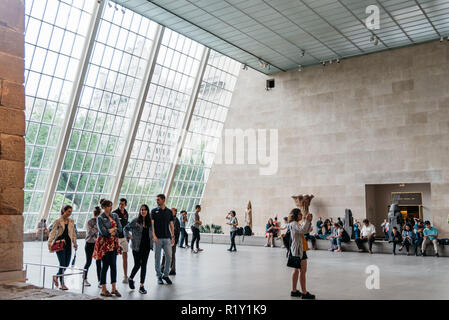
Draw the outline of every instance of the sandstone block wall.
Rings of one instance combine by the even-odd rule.
[[[25,105],[24,78],[24,0],[1,0],[0,5],[0,144],[0,282],[12,280],[23,280],[22,264],[23,256],[23,219],[22,215],[24,204],[24,198],[23,189],[24,185],[25,131],[25,115],[24,111]]]
[[[347,59],[338,64],[306,68],[301,72],[293,71],[267,76],[253,70],[241,71],[233,96],[225,128],[279,129],[279,169],[274,176],[260,176],[257,165],[238,165],[214,164],[204,194],[202,218],[204,222],[222,225],[227,232],[223,216],[231,209],[235,209],[242,225],[247,202],[251,200],[253,207],[254,232],[262,235],[267,219],[276,215],[281,219],[295,206],[291,196],[300,193],[315,194],[310,211],[317,216],[343,217],[345,208],[350,208],[356,218],[366,218],[365,184],[431,183],[431,215],[433,223],[438,227],[442,236],[448,236],[449,188],[449,43],[436,41],[429,43]],[[265,80],[275,78],[275,89],[265,91]]]

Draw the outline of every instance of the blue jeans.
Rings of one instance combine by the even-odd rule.
[[[169,274],[172,257],[172,248],[171,239],[169,238],[158,238],[158,241],[155,246],[155,268],[157,277],[159,278],[163,276],[167,278]],[[162,276],[161,267],[161,251],[163,248],[166,259],[165,258],[164,272]]]
[[[189,245],[188,244],[188,235],[185,228],[180,228],[180,237],[179,246],[182,247],[184,246],[184,240],[185,242],[185,246]]]
[[[333,246],[341,247],[341,238],[332,238],[331,241],[331,250]]]
[[[56,252],[59,263],[60,266],[63,267],[68,267],[70,263],[71,257],[71,246],[67,246],[63,249],[65,250],[58,251]],[[57,275],[59,275],[64,274],[64,273],[66,269],[62,268],[60,268],[58,271]],[[62,284],[64,283],[64,279],[62,276],[60,279]]]

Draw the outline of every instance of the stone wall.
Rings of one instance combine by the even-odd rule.
[[[23,249],[22,237],[23,231],[23,219],[22,215],[24,203],[23,189],[24,185],[25,131],[25,116],[24,112],[25,104],[24,81],[24,0],[0,0],[0,135],[0,282],[14,280],[23,280],[24,276],[22,271]]]
[[[301,193],[315,194],[310,211],[317,216],[343,217],[345,208],[350,208],[356,218],[364,218],[366,214],[365,184],[431,183],[431,218],[443,236],[448,236],[449,186],[449,43],[436,41],[429,43],[347,59],[338,64],[305,68],[302,72],[293,71],[267,76],[253,70],[241,71],[232,100],[225,128],[279,129],[279,169],[274,176],[260,176],[258,165],[238,165],[214,164],[204,194],[202,218],[205,223],[213,223],[225,226],[224,215],[231,209],[236,210],[242,225],[248,200],[252,201],[254,232],[262,235],[267,219],[276,215],[281,219],[295,206],[291,196]],[[265,91],[265,80],[275,78],[275,89]]]

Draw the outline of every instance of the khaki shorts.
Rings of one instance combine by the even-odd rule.
[[[128,251],[128,242],[126,238],[126,237],[122,238],[119,238],[119,245],[121,249],[121,251],[127,253]]]

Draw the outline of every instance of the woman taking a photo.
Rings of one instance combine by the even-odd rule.
[[[94,250],[95,244],[98,237],[97,219],[101,212],[101,207],[95,206],[93,214],[93,218],[90,219],[87,224],[87,233],[85,241],[86,264],[85,264],[84,268],[86,271],[84,279],[84,286],[90,286],[90,284],[87,280],[88,276],[88,271],[90,267],[92,261],[92,257]],[[97,277],[99,285],[97,286],[101,287],[100,283],[101,279],[101,260],[96,260],[96,265]]]
[[[54,221],[52,230],[49,235],[48,244],[49,251],[53,253],[52,249],[56,249],[56,252],[60,267],[61,267],[58,271],[57,275],[61,275],[64,274],[65,268],[69,266],[72,252],[71,250],[72,244],[75,250],[77,250],[77,239],[75,229],[75,224],[73,220],[69,218],[72,212],[72,206],[66,205],[61,210],[61,217]],[[60,276],[61,290],[68,290],[64,283],[64,278]],[[53,276],[53,281],[55,286],[58,287],[59,285],[57,276]],[[57,249],[52,247],[60,243],[63,245]]]
[[[118,215],[112,212],[112,202],[101,198],[100,203],[103,212],[97,219],[97,223],[99,234],[95,246],[93,256],[94,260],[101,260],[102,264],[100,283],[102,287],[101,296],[111,297],[113,294],[121,298],[121,294],[116,290],[116,279],[117,275],[116,260],[117,254],[121,254],[118,237],[118,233],[122,231],[122,227]],[[112,290],[110,293],[106,288],[106,277],[109,266],[111,269],[111,278]]]
[[[293,208],[288,217],[288,227],[291,233],[291,242],[289,255],[289,264],[291,259],[300,261],[298,265],[294,267],[292,274],[292,287],[291,296],[296,297],[302,297],[302,299],[315,299],[315,296],[308,292],[306,288],[307,257],[306,251],[308,250],[307,242],[304,236],[305,233],[309,233],[311,228],[312,214],[308,214],[305,218],[304,223],[300,223],[303,217],[299,208]],[[302,292],[298,291],[297,289],[298,277],[300,282]]]
[[[237,230],[238,222],[235,211],[231,210],[228,214],[225,219],[226,219],[230,221],[226,223],[229,225],[230,225],[230,233],[231,245],[228,251],[232,252],[233,251],[238,251],[236,250],[235,239]]]
[[[140,270],[140,286],[139,291],[142,295],[147,293],[144,287],[148,259],[150,251],[153,249],[152,226],[150,216],[149,207],[145,204],[143,204],[140,209],[139,216],[126,225],[124,229],[125,236],[131,240],[131,246],[134,259],[134,266],[128,279],[128,282],[130,289],[135,289],[134,280],[136,273]],[[128,234],[131,232],[132,235]]]

